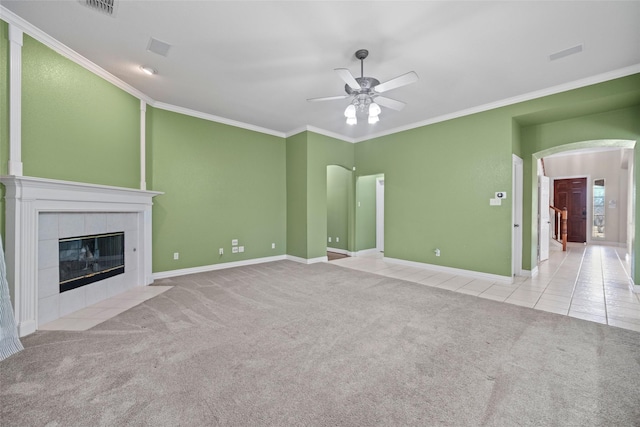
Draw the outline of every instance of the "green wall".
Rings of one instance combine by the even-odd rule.
[[[24,175],[55,179],[134,188],[138,188],[140,180],[140,166],[139,141],[140,129],[139,100],[31,38],[25,34],[22,52],[23,63],[22,68],[22,158]]]
[[[149,109],[147,113],[151,124],[153,153],[153,190],[166,193],[154,198],[153,217],[153,272],[172,270],[279,255],[285,254],[286,230],[286,183],[285,140],[281,138],[158,109]],[[232,253],[231,239],[239,239],[239,245],[246,247],[244,253]],[[173,260],[174,251],[180,254],[180,260]],[[219,255],[218,248],[224,248],[224,255]]]
[[[379,174],[377,175],[360,176],[357,178],[356,189],[356,239],[355,250],[359,251],[376,248],[377,243],[376,238],[376,179],[384,177],[384,175]]]
[[[435,124],[359,143],[355,147],[357,172],[360,176],[384,173],[385,181],[385,257],[401,259],[507,276],[511,275],[511,207],[509,203],[498,206],[489,206],[489,200],[498,191],[511,191],[511,171],[512,135],[511,120],[506,120],[500,111],[494,110],[445,122]],[[435,248],[441,249],[441,257],[435,257]]]
[[[327,166],[327,246],[332,248],[346,250],[348,249],[349,231],[349,209],[352,202],[349,197],[352,180],[352,172],[340,166],[332,165]],[[329,236],[332,242],[328,241]]]
[[[307,132],[302,132],[286,139],[286,196],[287,231],[286,235],[287,243],[287,254],[306,259],[307,258]]]

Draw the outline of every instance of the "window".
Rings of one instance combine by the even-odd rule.
[[[605,239],[605,179],[595,179],[593,187],[593,219],[592,238],[597,239]]]

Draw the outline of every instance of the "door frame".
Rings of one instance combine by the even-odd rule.
[[[521,276],[523,273],[522,265],[523,247],[523,229],[522,225],[523,221],[523,159],[513,154],[512,157],[512,276]]]
[[[555,181],[558,180],[571,179],[586,178],[586,204],[587,216],[585,226],[586,244],[591,243],[591,236],[589,232],[590,228],[589,225],[592,224],[592,203],[593,205],[592,195],[591,174],[580,174],[582,175],[577,175],[559,176],[549,177],[551,181],[549,190],[550,196],[550,200],[555,200]],[[554,226],[556,224],[551,224]]]
[[[385,230],[384,223],[384,207],[385,177],[384,176],[376,178],[376,250],[379,252],[384,252],[384,234]]]

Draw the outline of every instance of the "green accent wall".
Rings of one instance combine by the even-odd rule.
[[[489,206],[489,201],[496,191],[511,191],[511,120],[506,120],[501,111],[493,110],[358,143],[355,148],[358,175],[385,173],[385,257],[400,259],[507,276],[511,275],[511,204],[506,202],[501,206]],[[435,248],[441,249],[441,257],[435,257]]]
[[[348,249],[349,231],[349,209],[352,202],[349,197],[352,180],[352,171],[346,169],[340,166],[332,165],[327,166],[327,246],[332,248],[346,250]],[[329,236],[332,242],[328,241]]]
[[[22,158],[24,175],[38,177],[133,188],[138,188],[140,180],[140,148],[139,141],[140,129],[139,100],[77,64],[69,60],[25,34],[22,55],[23,60],[22,69]]]
[[[325,257],[327,244],[327,165],[338,165],[352,171],[354,156],[354,144],[308,131],[304,131],[287,139],[287,254],[307,259]],[[348,241],[348,250],[352,251],[355,231],[354,223],[355,214],[352,201],[348,209],[349,236]],[[353,202],[355,191],[355,180],[351,178],[349,197]]]
[[[385,176],[378,173],[378,175],[361,176],[357,178],[356,189],[356,239],[355,250],[359,251],[376,248],[377,243],[376,238],[376,220],[377,216],[376,209],[376,179]]]
[[[287,231],[286,235],[287,243],[287,254],[297,257],[307,259],[307,132],[302,132],[286,139],[286,196]]]
[[[150,108],[147,112],[152,131],[153,173],[153,190],[166,193],[154,198],[153,217],[153,272],[173,270],[280,255],[285,254],[286,230],[286,184],[285,139],[163,110]],[[238,239],[240,245],[245,247],[245,253],[232,253],[232,239]],[[175,252],[179,253],[179,260],[172,259]],[[219,255],[219,247],[224,249],[224,255]]]

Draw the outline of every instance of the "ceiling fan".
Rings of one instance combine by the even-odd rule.
[[[368,123],[372,124],[379,121],[379,115],[381,111],[380,106],[399,111],[403,109],[406,103],[382,96],[380,94],[418,81],[418,75],[413,71],[404,74],[382,83],[377,79],[370,77],[364,77],[363,70],[363,62],[369,53],[367,49],[361,49],[355,52],[355,57],[361,61],[361,76],[356,78],[352,74],[347,68],[338,68],[334,70],[345,82],[345,95],[341,95],[308,99],[306,100],[311,102],[344,99],[351,97],[353,98],[351,102],[345,111],[346,120],[347,124],[353,125],[357,124],[356,112],[368,112]]]

